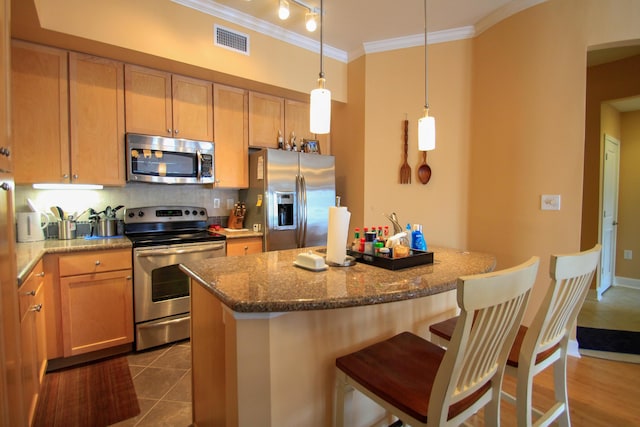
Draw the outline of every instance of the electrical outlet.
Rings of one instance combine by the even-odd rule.
[[[234,205],[234,199],[227,199],[226,201],[227,209],[233,209]]]
[[[560,210],[561,199],[561,195],[541,195],[541,210]]]
[[[220,200],[221,199],[215,198],[213,202],[214,202],[213,205],[214,208],[220,208]]]
[[[632,250],[624,250],[624,259],[627,260],[631,260],[632,258]]]

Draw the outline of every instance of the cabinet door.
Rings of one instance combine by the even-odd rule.
[[[227,256],[241,256],[263,252],[262,247],[262,238],[258,237],[251,237],[249,238],[236,238],[227,240]]]
[[[293,131],[297,138],[297,144],[299,148],[303,138],[306,139],[317,140],[319,144],[319,149],[322,154],[331,154],[330,143],[330,138],[329,134],[324,135],[312,134],[310,131],[310,103],[292,100],[287,99],[285,102],[285,127],[286,131],[285,138],[289,139]]]
[[[0,0],[0,130],[3,134],[0,138],[0,171],[7,171],[12,170],[12,164],[9,157],[12,151],[11,142],[9,136],[10,130],[9,121],[10,117],[9,110],[10,104],[9,99],[11,79],[10,54],[10,0]],[[2,397],[2,383],[0,383],[0,400]],[[4,418],[0,416],[0,425]],[[5,408],[0,403],[0,409]]]
[[[98,183],[106,185],[124,185],[126,173],[124,159],[124,75],[122,63],[101,58],[70,52],[69,57],[69,66],[71,163],[72,183]]]
[[[62,321],[64,356],[68,357],[133,342],[133,324],[132,281],[131,270],[65,277],[60,279]]]
[[[31,425],[43,376],[46,369],[46,345],[43,297],[43,264],[40,260],[18,290],[20,311],[21,315],[21,353],[22,359],[21,368],[25,417]]]
[[[172,121],[171,88],[171,73],[125,64],[125,103],[126,131],[129,132],[163,136],[173,136]]]
[[[67,51],[15,41],[12,44],[12,109],[14,177],[17,184],[29,184],[41,182],[69,183],[68,91],[67,68]]]
[[[198,140],[213,141],[213,84],[210,82],[177,75],[172,75],[172,82],[173,106],[173,122],[174,136],[182,138]]]
[[[216,186],[222,188],[248,188],[248,91],[242,89],[214,84],[214,126],[215,148],[215,170]]]
[[[278,148],[278,132],[284,132],[284,98],[253,92],[249,92],[249,145],[255,147]]]

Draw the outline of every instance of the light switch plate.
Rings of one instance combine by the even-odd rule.
[[[561,200],[561,195],[541,195],[541,210],[560,210]]]
[[[219,198],[215,198],[213,202],[214,202],[213,205],[214,208],[220,208],[220,200]]]

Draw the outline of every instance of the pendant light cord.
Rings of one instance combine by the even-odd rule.
[[[319,78],[324,79],[323,57],[323,15],[324,11],[323,6],[323,0],[321,0],[320,3],[320,69]]]
[[[427,37],[427,0],[424,0],[424,48],[425,54],[424,52],[425,64],[425,109],[429,110],[428,95],[428,81],[427,72],[428,60]]]

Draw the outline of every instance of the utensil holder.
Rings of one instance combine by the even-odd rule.
[[[77,226],[76,221],[68,220],[58,221],[58,239],[63,240],[68,240],[76,238],[76,230]]]

